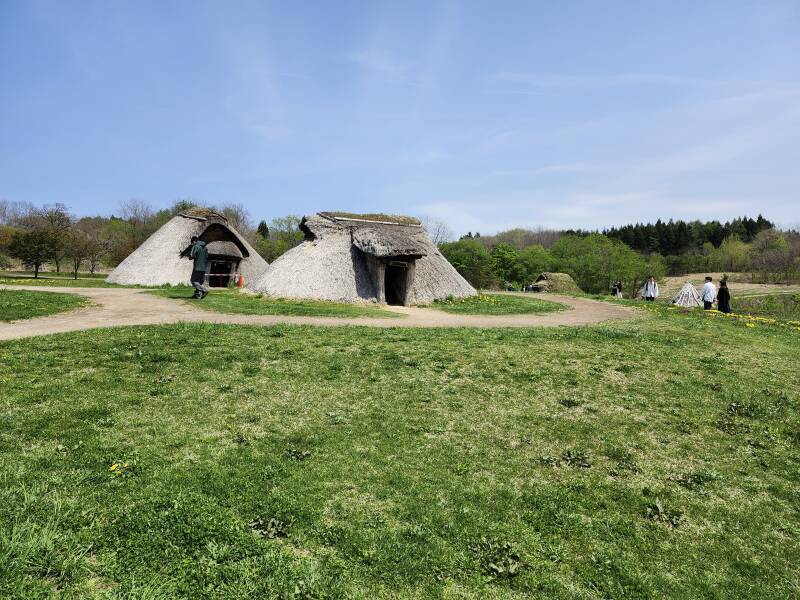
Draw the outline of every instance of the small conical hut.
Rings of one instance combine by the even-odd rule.
[[[408,217],[325,212],[303,218],[299,227],[305,235],[304,241],[278,258],[251,287],[254,291],[277,297],[315,299],[345,302],[369,301],[399,305],[428,304],[437,299],[472,296],[477,292],[451,265],[432,242],[418,220]]]
[[[537,292],[566,293],[566,294],[575,293],[580,293],[581,290],[569,274],[563,273],[544,272],[540,274],[531,286],[532,291]]]
[[[699,307],[703,305],[701,296],[691,282],[687,281],[672,299],[672,304],[684,307]]]
[[[161,227],[114,269],[106,280],[111,283],[130,285],[147,285],[151,286],[188,284],[194,263],[189,257],[192,236],[197,236],[206,243],[209,254],[209,265],[207,275],[207,284],[212,287],[224,287],[236,281],[241,274],[247,284],[253,282],[264,272],[268,264],[228,222],[225,217],[215,212],[203,209],[193,209],[175,216]]]

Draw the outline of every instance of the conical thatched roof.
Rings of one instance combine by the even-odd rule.
[[[701,296],[691,282],[687,281],[672,299],[672,303],[675,305],[685,307],[699,307],[703,305]]]
[[[411,284],[406,293],[406,304],[427,304],[436,299],[471,296],[477,293],[442,255],[417,220],[411,218],[382,215],[357,215],[350,213],[322,213],[304,217],[300,226],[306,237],[305,241],[278,258],[251,287],[255,291],[278,297],[318,299],[349,302],[362,301],[380,301],[386,270],[397,264],[406,265],[412,270]]]
[[[267,263],[227,221],[222,215],[203,209],[193,210],[175,216],[160,228],[113,270],[106,280],[112,283],[131,285],[169,285],[188,284],[191,275],[193,263],[188,257],[191,237],[195,235],[207,243],[210,259],[217,257],[240,261],[238,269],[248,284],[254,281],[267,269]]]
[[[566,273],[542,272],[537,278],[533,286],[536,291],[543,291],[555,293],[579,293],[582,291],[570,275]]]

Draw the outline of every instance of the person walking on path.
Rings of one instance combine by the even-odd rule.
[[[208,259],[208,251],[205,243],[196,236],[192,236],[191,240],[192,244],[189,257],[193,259],[193,269],[190,280],[192,285],[196,291],[192,297],[198,299],[203,299],[208,293],[208,289],[204,286]]]
[[[720,286],[717,295],[717,300],[718,310],[723,313],[731,313],[730,300],[731,298],[729,289],[727,283],[724,279],[720,282]]]
[[[705,279],[705,283],[701,294],[704,305],[704,310],[713,310],[713,304],[717,297],[717,290],[713,283],[712,277],[708,276]]]
[[[641,292],[641,297],[648,301],[654,301],[659,295],[659,290],[658,285],[653,276],[651,274],[648,278]]]

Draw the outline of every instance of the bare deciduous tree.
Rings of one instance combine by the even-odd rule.
[[[422,223],[433,243],[437,245],[454,240],[454,234],[452,230],[444,220],[426,216],[419,219]]]
[[[249,236],[253,230],[249,212],[242,204],[234,203],[223,205],[219,212],[227,219],[229,224],[245,236]]]
[[[152,232],[155,212],[149,204],[141,200],[135,199],[130,199],[120,204],[120,211],[122,218],[131,226],[132,241],[137,248]]]

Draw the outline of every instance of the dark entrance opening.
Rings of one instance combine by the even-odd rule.
[[[218,260],[212,260],[210,266],[208,277],[208,283],[209,287],[227,287],[231,282],[232,277],[235,272],[235,265],[232,261]]]
[[[406,300],[408,277],[408,263],[397,261],[390,261],[385,268],[385,297],[387,304],[405,306]]]

